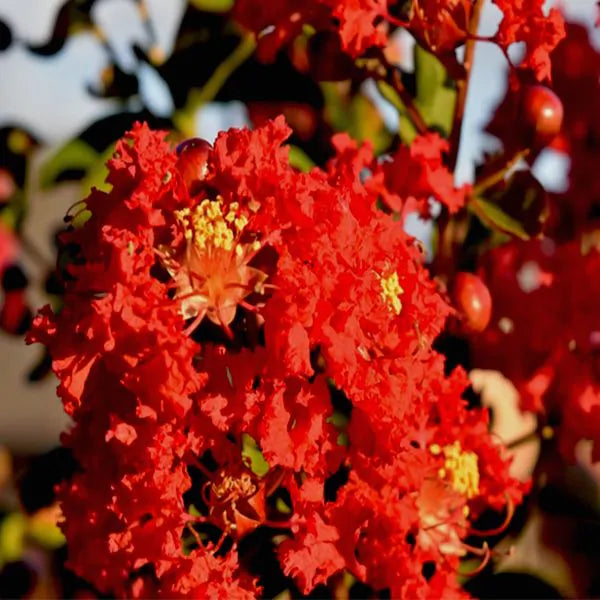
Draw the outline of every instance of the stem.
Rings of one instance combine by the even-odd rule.
[[[383,97],[395,107],[399,112],[404,108],[418,133],[422,135],[428,132],[428,126],[415,103],[413,97],[406,89],[401,79],[398,69],[388,61],[383,52],[379,52],[378,57],[379,65],[384,67],[385,71],[385,75],[370,73],[369,75],[378,79],[378,86]],[[401,107],[391,99],[386,97],[379,84],[382,80],[394,89],[398,96],[403,106]]]
[[[484,0],[475,0],[473,7],[473,12],[468,27],[468,38],[465,45],[464,67],[466,71],[465,78],[461,80],[457,83],[457,98],[455,108],[454,120],[450,137],[450,154],[449,161],[450,169],[453,170],[456,166],[460,145],[461,134],[467,96],[473,65],[477,33]]]
[[[402,101],[410,119],[415,127],[418,133],[422,135],[428,132],[428,127],[421,114],[412,97],[403,84],[397,69],[391,66],[391,79],[390,83]]]
[[[506,449],[511,450],[523,444],[536,440],[540,439],[540,432],[538,428],[520,437],[505,445]]]
[[[476,181],[472,189],[472,196],[478,196],[504,179],[505,175],[522,159],[528,155],[530,151],[528,148],[517,152],[506,162],[502,168],[478,181]]]
[[[513,449],[525,443],[535,440],[543,440],[547,441],[552,439],[555,433],[553,427],[546,425],[542,426],[539,426],[532,431],[520,437],[505,445],[506,449]]]

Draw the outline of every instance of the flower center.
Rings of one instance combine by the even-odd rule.
[[[242,497],[243,498],[251,496],[255,493],[257,489],[251,478],[248,474],[244,473],[238,478],[231,476],[224,476],[220,483],[212,485],[212,491],[219,500],[220,501],[227,499]]]
[[[404,291],[399,282],[398,274],[394,272],[386,278],[380,276],[381,292],[381,297],[391,310],[397,315],[399,315],[402,309],[402,303],[399,296],[404,293]]]
[[[205,199],[193,208],[185,208],[175,213],[176,222],[182,231],[185,242],[183,248],[160,247],[158,251],[159,257],[175,283],[175,298],[181,299],[181,311],[185,319],[196,317],[188,329],[192,332],[205,316],[215,323],[221,325],[229,332],[228,326],[233,321],[238,305],[249,307],[244,299],[253,292],[263,293],[266,274],[248,264],[261,248],[262,244],[256,237],[245,230],[249,219],[239,212],[239,204],[233,201],[225,210],[223,199],[218,195],[215,200]]]
[[[439,470],[438,474],[441,479],[448,479],[454,490],[469,499],[479,494],[479,480],[478,459],[475,453],[468,451],[463,451],[459,441],[455,441],[453,444],[447,445],[442,448],[437,444],[430,445],[430,452],[435,455],[443,454],[445,458],[444,467]]]
[[[186,240],[202,250],[208,250],[210,247],[227,251],[231,251],[235,248],[237,254],[243,253],[243,248],[235,242],[240,236],[248,222],[246,217],[237,213],[239,206],[238,202],[231,203],[227,213],[223,214],[221,198],[215,200],[205,199],[193,209],[186,208],[175,213],[176,218],[182,227]],[[254,243],[260,246],[259,242]]]

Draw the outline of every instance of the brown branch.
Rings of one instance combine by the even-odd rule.
[[[410,93],[406,89],[403,84],[399,73],[397,69],[391,66],[391,79],[390,83],[400,98],[406,109],[408,115],[419,134],[423,135],[428,132],[428,127],[413,99]]]
[[[474,197],[480,195],[487,190],[503,180],[506,175],[520,160],[528,156],[530,150],[528,149],[517,152],[497,171],[475,182],[472,189],[472,196]]]

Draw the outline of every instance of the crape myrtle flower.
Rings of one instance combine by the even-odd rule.
[[[270,544],[283,572],[305,593],[346,571],[376,590],[389,589],[394,597],[436,596],[459,591],[455,572],[461,557],[476,550],[486,560],[490,553],[463,543],[483,509],[509,513],[526,488],[509,476],[510,459],[488,431],[487,412],[468,410],[461,396],[469,383],[461,369],[446,377],[443,358],[431,346],[452,310],[424,269],[421,246],[404,232],[401,221],[378,209],[386,181],[368,146],[358,148],[343,137],[336,139],[337,154],[326,167],[302,174],[290,166],[285,141],[291,132],[281,117],[253,131],[235,129],[219,134],[213,146],[197,139],[174,150],[164,136],[139,123],[119,142],[109,165],[110,192],[93,191],[85,201],[88,221],[63,233],[64,307],[56,314],[47,306],[38,315],[28,339],[48,346],[59,383],[58,392],[73,423],[62,442],[72,450],[81,469],[59,489],[71,568],[103,592],[121,596],[254,597],[260,594],[259,576],[245,556],[246,539],[258,530],[272,532]],[[434,576],[424,576],[423,564],[435,565]],[[428,153],[416,153],[413,160],[429,161]]]
[[[267,4],[254,0],[236,0],[233,11],[234,18],[242,25],[257,35],[259,57],[270,62],[281,47],[288,44],[308,27],[316,32],[332,32],[339,37],[342,49],[353,58],[361,57],[374,48],[385,48],[393,27],[400,26],[406,28],[425,48],[440,56],[453,54],[456,48],[477,34],[469,31],[475,0],[274,0]],[[506,55],[511,44],[522,42],[526,48],[520,67],[532,72],[537,80],[549,79],[551,75],[550,53],[565,35],[564,22],[558,9],[552,8],[546,15],[543,10],[544,0],[494,0],[495,5],[503,14],[497,31],[488,40],[497,44]]]

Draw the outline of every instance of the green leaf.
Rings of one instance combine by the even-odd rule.
[[[81,182],[81,190],[84,197],[88,195],[92,188],[95,187],[106,192],[110,189],[110,185],[105,182],[108,172],[107,164],[108,160],[112,158],[116,148],[116,142],[111,144],[100,154],[98,154],[96,159],[89,167],[85,176]]]
[[[378,89],[382,96],[398,111],[399,117],[399,123],[398,132],[402,140],[407,144],[411,144],[417,134],[417,130],[412,122],[400,97],[395,89],[391,85],[384,81],[380,80],[377,84]]]
[[[395,107],[398,111],[405,111],[405,107],[396,90],[388,83],[382,80],[378,80],[377,85],[378,89],[382,96]]]
[[[371,100],[362,94],[358,94],[349,100],[344,89],[337,83],[324,81],[321,85],[325,101],[325,118],[335,131],[348,133],[352,138],[358,142],[370,141],[373,145],[375,154],[379,154],[387,148],[391,141],[391,136],[385,128],[381,115]]]
[[[418,134],[417,130],[407,113],[404,112],[399,115],[399,122],[398,133],[401,139],[406,145],[410,145],[415,138]]]
[[[335,427],[342,430],[346,428],[348,425],[349,420],[347,416],[342,413],[338,411],[334,411],[332,415],[328,417],[327,422],[332,424]]]
[[[276,499],[275,504],[275,509],[284,514],[290,514],[292,511],[290,507],[282,498],[278,496]]]
[[[242,456],[244,461],[255,474],[260,477],[264,476],[269,470],[269,466],[264,457],[255,440],[249,434],[242,434]]]
[[[438,59],[432,54],[423,49],[419,44],[415,44],[414,49],[414,57],[417,97],[416,98],[420,105],[424,107],[435,103],[435,97],[439,89],[444,86],[447,76],[446,69]]]
[[[226,12],[232,9],[234,4],[234,0],[190,0],[190,4],[196,8],[196,9],[208,12]]]
[[[503,211],[500,207],[493,203],[478,197],[471,199],[468,206],[485,225],[495,230],[510,234],[523,240],[528,240],[530,237],[521,223]]]
[[[49,188],[56,183],[59,176],[69,171],[82,171],[86,172],[98,160],[98,154],[91,146],[77,138],[68,142],[57,150],[42,166],[40,170],[40,186],[43,190]]]
[[[422,105],[418,100],[416,103],[424,119],[428,126],[436,129],[446,137],[450,134],[454,117],[454,112],[456,101],[456,90],[446,87],[439,87],[433,97],[430,104]]]
[[[0,563],[18,560],[22,556],[24,548],[27,525],[27,517],[23,514],[18,512],[14,512],[7,515],[0,524]]]
[[[456,100],[456,91],[449,80],[446,69],[435,56],[416,44],[414,52],[416,93],[414,103],[428,127],[437,130],[446,137],[450,134],[453,122]],[[417,135],[417,131],[401,99],[392,86],[381,80],[378,84],[378,88],[383,97],[397,109],[399,114],[399,125],[398,132],[404,144],[410,144]]]
[[[29,524],[28,535],[36,542],[43,547],[49,549],[57,549],[65,544],[65,538],[59,527],[53,523],[37,520],[31,520]]]
[[[289,145],[289,161],[292,166],[299,170],[303,172],[308,172],[316,166],[313,160],[299,147],[294,145]]]
[[[437,57],[415,44],[414,54],[416,85],[416,93],[415,102],[428,126],[437,130],[445,136],[449,135],[453,123],[456,98],[456,90],[448,84],[448,77],[446,69]]]

